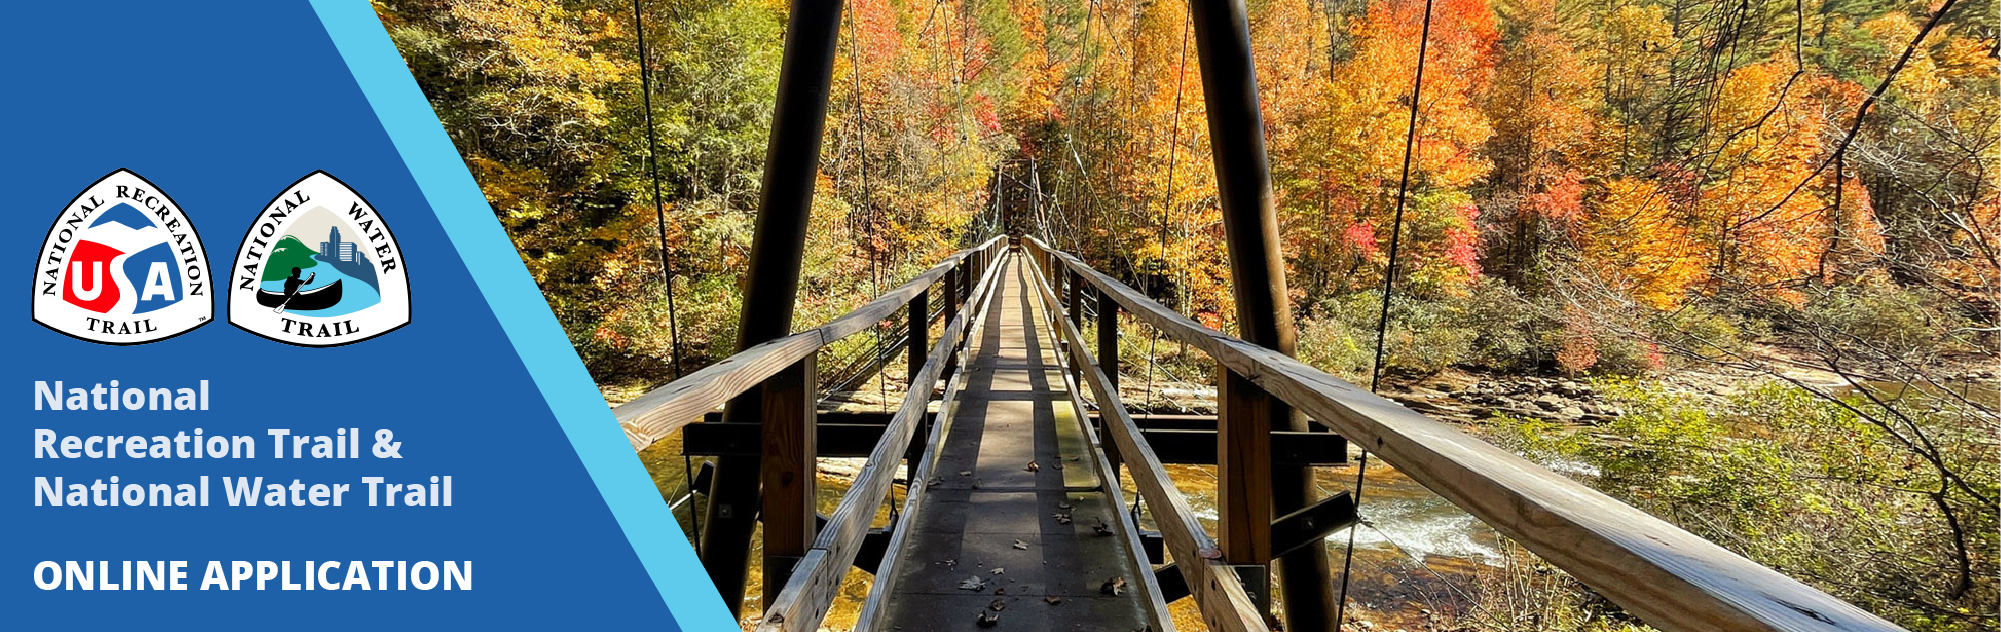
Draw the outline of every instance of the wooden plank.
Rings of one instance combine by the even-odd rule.
[[[1081,344],[1082,336],[1074,325],[1064,322],[1059,330],[1063,338],[1081,343],[1073,347],[1081,364],[1087,366],[1084,376],[1100,406],[1100,414],[1142,497],[1146,498],[1165,542],[1186,579],[1207,627],[1214,632],[1269,631],[1258,604],[1248,594],[1239,578],[1222,560],[1222,552],[1204,530],[1192,508],[1174,485],[1163,466],[1145,445],[1137,427],[1121,405],[1103,405],[1117,400],[1118,394],[1110,379]],[[1044,300],[1054,303],[1054,293],[1043,283]]]
[[[841,578],[852,564],[864,535],[892,484],[902,456],[915,431],[916,423],[926,412],[931,392],[944,367],[943,356],[956,348],[971,316],[963,311],[955,316],[932,348],[919,374],[913,378],[902,404],[877,447],[854,478],[854,483],[843,497],[814,544],[813,551],[795,567],[792,576],[778,596],[769,601],[763,621],[757,629],[761,632],[816,631],[839,590]],[[981,281],[980,292],[989,291],[994,277],[991,273]]]
[[[1656,627],[1668,631],[1776,631],[1805,632],[1902,630],[1893,624],[1570,479],[1274,351],[1246,343],[1197,324],[1064,253],[1052,253],[1101,290],[1170,337],[1187,342],[1312,418],[1372,451],[1420,484],[1449,500]]]
[[[761,513],[764,568],[761,594],[767,602],[775,597],[789,575],[792,565],[808,551],[815,536],[816,429],[815,422],[817,391],[816,353],[808,355],[766,380],[762,389],[762,420]]]
[[[1000,242],[999,236],[980,246],[954,253],[932,268],[861,307],[822,326],[763,343],[655,389],[638,398],[614,408],[613,413],[636,452],[712,410],[807,355],[890,317],[915,294],[924,291],[961,261]]]

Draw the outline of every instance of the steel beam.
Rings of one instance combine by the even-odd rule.
[[[1267,438],[1272,463],[1284,465],[1338,465],[1346,462],[1347,443],[1340,435],[1322,432],[1271,431]],[[1140,432],[1159,461],[1165,464],[1216,464],[1218,455],[1218,432],[1214,430],[1190,429],[1165,429],[1147,428]]]
[[[751,256],[745,277],[738,345],[739,351],[790,333],[804,247],[819,164],[827,104],[843,3],[829,0],[792,0],[766,157]],[[703,533],[703,565],[732,615],[741,614],[751,539],[759,503],[760,465],[758,457],[720,457],[717,462]],[[762,387],[741,394],[726,407],[725,423],[756,423],[761,419]]]

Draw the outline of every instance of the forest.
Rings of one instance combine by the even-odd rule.
[[[2001,16],[1992,0],[1246,0],[1301,359],[1349,380],[1369,380],[1377,326],[1386,327],[1385,392],[1912,630],[1997,630],[2001,590],[2001,364]],[[1204,324],[1229,332],[1235,314],[1188,6],[1152,0],[848,0],[795,326],[810,326],[846,312],[952,251],[1006,230],[1038,235]],[[749,252],[788,6],[775,0],[375,0],[375,6],[572,341],[608,395],[653,387],[735,352],[739,279]],[[1644,625],[1518,550],[1459,586],[1467,603],[1406,627],[1443,630],[1633,630]],[[1213,380],[1200,357],[1139,338],[1127,355],[1128,383]],[[1399,252],[1386,322],[1378,317],[1391,250]]]

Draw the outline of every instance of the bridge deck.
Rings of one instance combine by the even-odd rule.
[[[980,339],[973,344],[960,403],[949,420],[937,466],[938,478],[917,515],[908,517],[911,537],[885,605],[885,630],[976,630],[982,613],[999,617],[992,629],[1041,630],[1135,630],[1146,626],[1148,598],[1136,589],[1140,580],[1124,549],[1115,506],[1099,489],[1081,424],[1074,411],[1050,337],[1037,326],[1043,308],[1020,256],[1007,256]],[[1103,585],[1116,577],[1131,584],[1117,596],[1105,594]],[[961,587],[974,583],[984,584],[977,590]],[[1067,525],[1056,514],[1071,516]]]

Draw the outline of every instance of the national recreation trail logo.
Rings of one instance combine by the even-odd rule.
[[[409,283],[399,245],[374,207],[344,183],[323,171],[316,171],[286,188],[264,207],[247,232],[234,261],[228,305],[230,323],[253,334],[287,344],[316,347],[351,344],[385,334],[411,322]]]
[[[34,276],[33,321],[55,331],[89,342],[116,345],[137,345],[167,339],[203,326],[213,319],[212,287],[207,260],[198,234],[179,206],[155,185],[129,170],[119,169],[92,183],[66,205],[49,232],[38,255]]]

